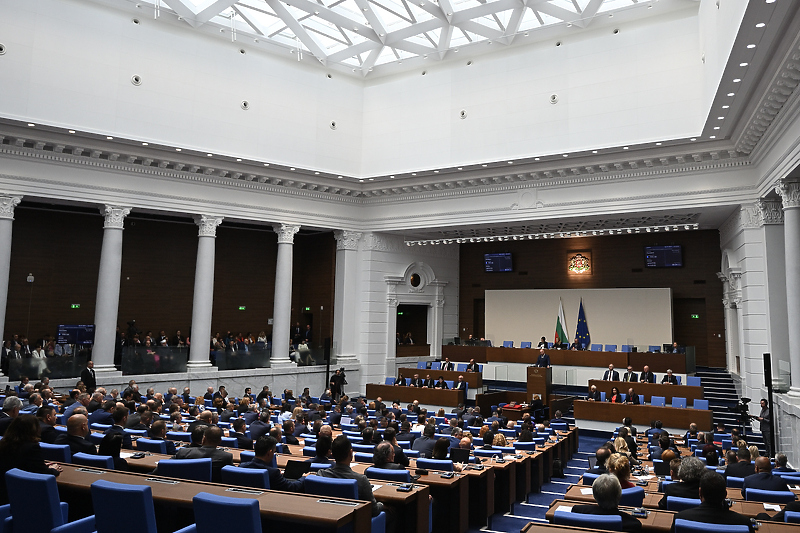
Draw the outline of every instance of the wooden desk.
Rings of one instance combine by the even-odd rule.
[[[439,376],[443,376],[445,381],[457,381],[459,376],[463,376],[465,381],[468,383],[470,389],[482,389],[483,385],[482,374],[473,372],[444,371],[440,370],[408,368],[399,368],[398,372],[403,374],[404,377],[412,377],[417,373],[424,379],[425,375],[430,375],[436,381]]]
[[[667,407],[656,407],[649,405],[637,405],[613,404],[606,402],[596,402],[584,400],[574,400],[574,418],[582,420],[593,420],[617,423],[621,422],[624,417],[630,417],[635,425],[648,426],[651,420],[661,420],[664,427],[677,428],[688,428],[690,423],[695,422],[701,431],[707,431],[713,429],[713,414],[711,410],[686,409]]]
[[[650,402],[652,396],[664,396],[667,404],[671,403],[673,397],[681,397],[687,399],[687,406],[691,406],[694,399],[703,399],[703,388],[698,386],[678,385],[673,385],[653,383],[637,383],[606,381],[599,380],[589,380],[588,387],[595,385],[600,392],[606,392],[608,398],[610,395],[612,387],[617,387],[621,393],[627,394],[628,388],[633,387],[636,394],[643,394],[646,402]]]
[[[144,474],[126,473],[95,468],[88,468],[70,464],[62,464],[63,472],[57,478],[61,498],[70,504],[70,517],[73,511],[84,516],[91,514],[90,484],[100,479],[119,483],[150,486],[157,509],[159,529],[182,527],[193,523],[192,497],[200,492],[207,492],[213,495],[258,499],[265,530],[277,530],[282,527],[310,526],[314,530],[336,530],[351,523],[358,533],[369,533],[371,529],[371,505],[367,502],[346,501],[348,505],[326,504],[317,496],[267,490],[256,490],[257,494],[231,491],[231,487],[226,485],[148,476]]]
[[[430,345],[426,344],[415,344],[411,345],[405,344],[396,345],[396,357],[427,357],[431,355],[430,350]]]
[[[643,531],[655,533],[666,533],[670,531],[672,527],[673,519],[675,513],[670,511],[659,511],[649,510],[647,518],[637,518],[642,523]],[[567,500],[554,500],[544,516],[547,520],[552,522],[555,511],[560,505],[571,507],[577,504],[580,505],[582,502]],[[630,512],[631,508],[627,507],[620,507],[620,509]]]
[[[458,390],[428,389],[403,386],[395,386],[379,384],[366,384],[366,396],[371,399],[381,397],[385,403],[388,402],[398,401],[402,404],[407,404],[417,400],[422,404],[429,405],[455,407],[464,402],[464,391]]]

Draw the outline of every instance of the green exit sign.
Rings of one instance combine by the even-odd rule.
[[[80,304],[71,304],[71,308],[74,309],[78,309],[80,308]]]
[[[246,309],[246,306],[240,306],[239,305],[238,310],[243,311],[247,310]]]
[[[401,311],[397,313],[398,315],[399,316],[404,314],[405,313]]]
[[[694,319],[698,319],[700,318],[699,314],[691,314],[691,318]]]
[[[304,311],[308,312],[310,311],[310,307],[306,307],[305,306]]]

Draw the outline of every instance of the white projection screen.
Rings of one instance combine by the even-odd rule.
[[[519,347],[522,341],[530,341],[534,347],[544,335],[548,342],[553,342],[560,297],[562,302],[570,341],[574,340],[580,302],[582,298],[592,344],[616,344],[619,352],[622,345],[635,345],[641,351],[646,350],[648,345],[660,345],[672,342],[672,307],[671,288],[626,288],[622,289],[578,289],[486,290],[485,295],[485,338],[491,340],[494,346],[502,346],[503,341],[514,341],[514,347]]]

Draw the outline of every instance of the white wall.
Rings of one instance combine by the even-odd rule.
[[[570,342],[574,339],[580,302],[582,297],[592,344],[617,344],[620,351],[622,344],[642,346],[664,344],[672,341],[672,307],[671,288],[654,289],[636,288],[627,289],[487,290],[485,297],[485,324],[486,338],[492,340],[495,346],[501,346],[503,341],[513,340],[516,348],[523,341],[531,341],[534,347],[544,335],[549,343],[553,341],[560,297],[563,304]]]

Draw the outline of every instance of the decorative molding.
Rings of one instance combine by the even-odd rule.
[[[196,215],[194,219],[199,228],[198,237],[216,237],[216,228],[223,222],[223,217],[219,216],[201,215]]]
[[[278,237],[278,244],[293,244],[293,240],[294,236],[300,229],[301,225],[291,224],[276,224],[272,226]]]
[[[762,225],[779,225],[784,223],[784,217],[781,199],[770,198],[768,199],[761,199],[758,204],[760,215]]]
[[[783,206],[783,209],[791,209],[800,207],[800,181],[792,179],[793,180],[782,180],[776,185],[775,190],[781,197]]]
[[[359,243],[363,234],[361,232],[357,232],[344,230],[336,230],[334,233],[334,237],[337,242],[337,250],[358,250]]]
[[[364,249],[385,252],[398,252],[405,248],[403,238],[399,236],[380,234],[370,232],[365,234],[364,241]]]
[[[0,196],[0,219],[14,220],[14,210],[17,205],[21,202],[23,196]]]
[[[103,229],[124,229],[124,219],[131,212],[131,208],[127,207],[111,205],[106,205],[99,211],[105,216]]]

